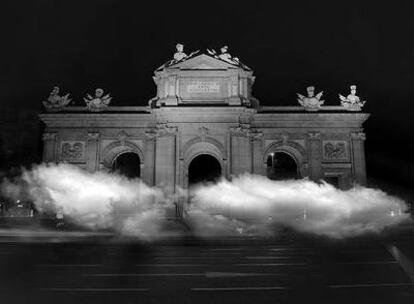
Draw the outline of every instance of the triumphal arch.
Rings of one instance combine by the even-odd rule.
[[[161,185],[173,192],[180,187],[185,189],[200,181],[216,179],[221,176],[228,178],[245,173],[265,175],[271,179],[298,178],[307,177],[316,181],[323,179],[341,188],[347,188],[356,183],[364,185],[366,181],[363,123],[369,115],[360,111],[364,103],[356,94],[356,86],[351,86],[351,93],[346,97],[341,95],[336,106],[325,106],[321,93],[315,94],[313,85],[307,88],[307,94],[291,98],[298,104],[290,106],[262,106],[252,94],[255,77],[252,70],[238,59],[230,55],[226,46],[218,52],[214,50],[185,54],[182,45],[177,45],[177,51],[172,59],[154,71],[154,78],[157,89],[156,96],[149,101],[147,106],[125,106],[121,107],[111,105],[112,97],[101,89],[84,98],[85,106],[69,106],[70,96],[61,94],[56,86],[44,104],[47,111],[39,117],[45,124],[43,161],[48,162],[65,162],[77,165],[90,171],[118,171],[132,177],[139,177],[149,185]]]

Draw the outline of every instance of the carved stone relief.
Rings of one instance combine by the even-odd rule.
[[[324,141],[323,144],[323,148],[324,158],[327,159],[345,159],[348,157],[347,150],[347,145],[346,141]]]
[[[82,160],[84,159],[85,143],[80,141],[62,141],[61,144],[61,160],[73,161]]]

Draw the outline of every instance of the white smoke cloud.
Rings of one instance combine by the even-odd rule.
[[[75,166],[64,164],[57,165],[40,165],[24,173],[19,181],[2,183],[2,191],[4,195],[15,198],[24,197],[34,202],[38,211],[55,214],[57,210],[61,210],[66,218],[90,229],[114,229],[123,235],[136,237],[143,240],[150,240],[168,235],[163,222],[167,211],[178,199],[191,201],[185,216],[195,235],[210,237],[232,235],[275,235],[279,226],[287,226],[299,231],[336,238],[354,236],[373,232],[377,233],[386,227],[395,225],[409,218],[406,205],[401,199],[390,196],[380,190],[359,187],[346,191],[339,190],[328,184],[319,184],[306,180],[272,181],[263,176],[243,175],[235,178],[231,181],[223,180],[216,184],[202,185],[193,189],[189,198],[186,191],[181,191],[177,196],[166,194],[163,188],[149,187],[138,179],[128,179],[115,174],[100,172],[90,173]]]
[[[55,214],[57,210],[63,211],[64,217],[78,224],[91,229],[100,229],[113,228],[123,231],[130,231],[130,222],[132,217],[137,224],[135,233],[141,237],[154,234],[154,228],[139,222],[149,222],[150,217],[153,226],[160,221],[164,213],[164,206],[168,201],[160,189],[149,187],[138,179],[128,179],[118,175],[101,172],[90,173],[75,166],[64,164],[57,165],[40,165],[29,171],[24,172],[20,181],[12,183],[8,182],[3,184],[3,193],[14,198],[18,196],[27,198],[33,201],[39,212]]]
[[[251,175],[243,175],[228,181],[223,179],[219,183],[212,185],[205,185],[195,188],[192,193],[192,203],[187,215],[194,220],[190,222],[200,234],[214,234],[218,231],[223,231],[223,226],[228,227],[227,232],[261,234],[271,234],[276,232],[275,226],[284,225],[299,231],[337,238],[353,236],[374,232],[378,233],[386,227],[394,225],[408,219],[407,206],[401,199],[388,195],[384,191],[362,187],[358,187],[345,191],[340,190],[327,183],[318,184],[305,179],[301,180],[271,181],[267,177]],[[210,231],[203,228],[205,222],[210,227]]]

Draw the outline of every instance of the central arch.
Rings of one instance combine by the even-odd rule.
[[[220,162],[213,156],[209,154],[200,154],[192,159],[188,167],[188,181],[189,187],[201,183],[217,182],[222,175],[222,168]]]
[[[112,172],[115,172],[128,178],[141,178],[141,160],[138,154],[133,152],[125,152],[117,155],[113,161],[112,166]]]

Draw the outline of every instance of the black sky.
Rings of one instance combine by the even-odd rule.
[[[313,1],[190,1],[148,1],[86,0],[80,1],[34,0],[30,1],[2,1],[0,14],[1,36],[0,107],[39,108],[53,86],[58,85],[81,105],[83,96],[97,87],[102,87],[114,96],[113,105],[144,105],[156,93],[152,78],[154,69],[172,57],[176,42],[184,43],[186,52],[209,47],[217,49],[225,44],[230,46],[230,53],[238,57],[255,71],[257,78],[253,94],[265,105],[296,105],[295,92],[305,92],[305,87],[311,84],[324,91],[326,104],[339,104],[337,93],[347,94],[350,84],[358,84],[358,95],[368,100],[365,110],[373,114],[367,123],[368,150],[410,160],[414,151],[413,121],[414,73],[414,4],[391,2],[386,3],[366,1],[358,4],[342,1],[319,2]]]

